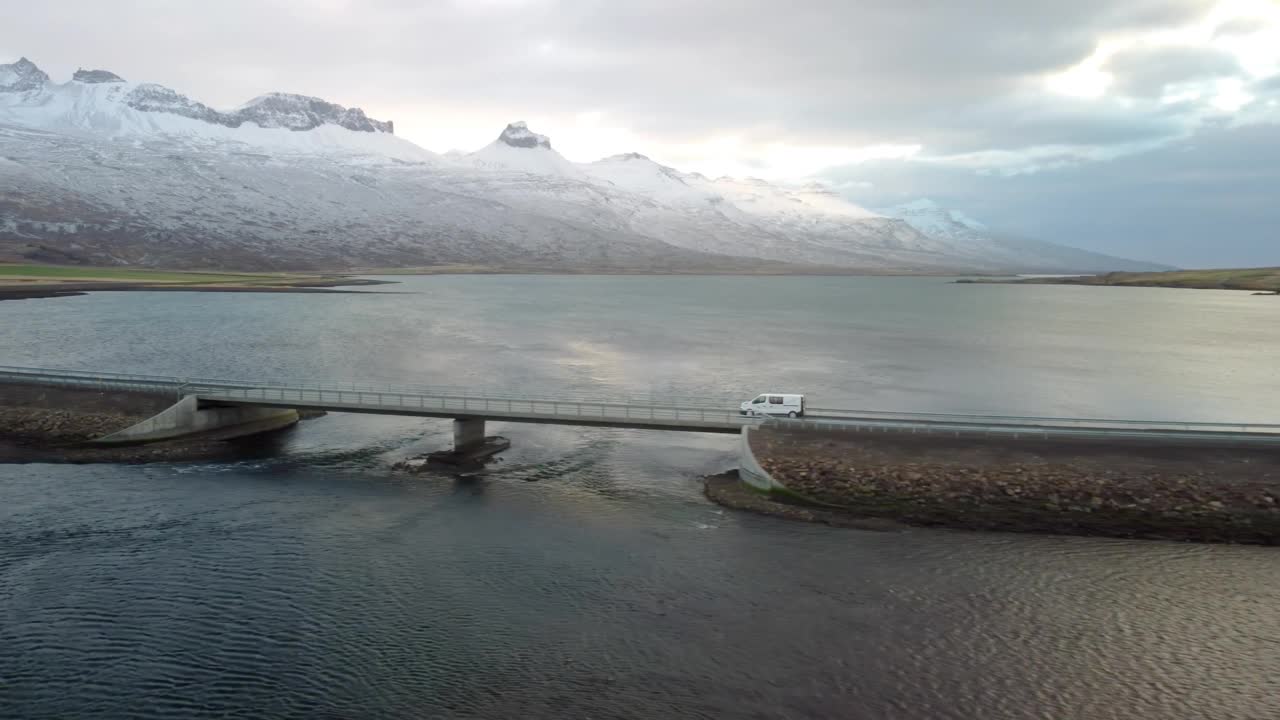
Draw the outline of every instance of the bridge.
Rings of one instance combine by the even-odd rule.
[[[462,451],[484,444],[486,420],[692,432],[735,433],[764,422],[797,429],[1027,439],[1125,440],[1174,444],[1280,445],[1280,425],[1193,422],[889,412],[811,407],[803,418],[758,418],[741,415],[733,400],[703,400],[684,403],[662,402],[649,398],[609,398],[569,395],[543,397],[435,386],[406,386],[225,380],[0,366],[0,384],[37,385],[103,391],[124,391],[173,395],[176,405],[154,417],[100,440],[104,442],[135,442],[167,438],[240,425],[246,434],[297,422],[297,409],[442,418],[454,420],[454,450]]]

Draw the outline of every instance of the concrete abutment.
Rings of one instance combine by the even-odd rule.
[[[257,406],[201,407],[199,397],[188,394],[172,406],[154,416],[127,428],[98,439],[93,442],[105,444],[139,443],[163,440],[216,431],[221,439],[231,439],[280,429],[298,423],[299,417],[297,410]]]

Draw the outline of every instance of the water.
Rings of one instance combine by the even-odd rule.
[[[516,717],[1275,718],[1280,714],[1280,562],[1273,549],[919,530],[885,533],[808,526],[724,510],[701,499],[699,475],[733,466],[732,438],[673,433],[494,424],[515,445],[489,473],[470,482],[392,472],[392,462],[448,444],[446,421],[332,414],[277,437],[270,457],[215,464],[0,466],[0,717]],[[832,278],[447,277],[410,279],[391,296],[106,293],[80,298],[0,303],[0,361],[13,364],[174,374],[449,384],[605,394],[647,393],[744,399],[761,390],[800,390],[839,407],[1276,422],[1280,306],[1271,298],[1212,291],[950,285],[934,279]]]

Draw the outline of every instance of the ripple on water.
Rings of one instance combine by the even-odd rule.
[[[390,462],[448,445],[448,421],[331,414],[280,438],[276,456],[237,463],[138,467],[0,466],[0,718],[134,717],[910,718],[1154,718],[1184,720],[1280,717],[1280,578],[1273,549],[910,530],[888,533],[833,529],[723,511],[702,501],[697,478],[732,466],[732,438],[492,423],[491,431],[514,438],[513,451],[471,483],[391,472]],[[1276,393],[1274,301],[1214,292],[1126,291],[1126,303],[1075,289],[955,287],[940,279],[826,278],[492,278],[411,278],[412,296],[167,295],[160,306],[146,293],[0,305],[0,343],[12,363],[153,372],[488,385],[595,394],[737,395],[772,385],[779,376],[834,405],[922,410],[1268,421]],[[741,352],[744,317],[772,342]]]
[[[0,631],[0,675],[20,717],[126,713],[141,707],[151,717],[213,716],[250,708],[283,717],[440,713],[483,715],[738,716],[782,711],[797,717],[830,717],[857,705],[878,716],[936,718],[1057,716],[1261,717],[1276,707],[1275,664],[1277,581],[1267,549],[924,531],[868,533],[794,524],[710,508],[681,493],[613,492],[627,483],[609,466],[608,451],[588,446],[581,453],[606,456],[533,485],[499,473],[462,487],[438,477],[407,479],[322,468],[239,467],[234,471],[40,466],[38,474],[6,480],[0,543],[0,590],[6,621]]]

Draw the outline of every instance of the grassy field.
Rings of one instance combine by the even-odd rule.
[[[1016,280],[975,280],[967,282],[986,283],[1041,284],[1059,284],[1101,286],[1154,287],[1205,289],[1225,289],[1280,293],[1280,267],[1265,267],[1263,268],[1188,270],[1149,273],[1115,272],[1101,275],[1070,277],[1035,278]]]
[[[1211,289],[1229,289],[1280,292],[1280,267],[1264,268],[1174,271],[1157,273],[1111,273],[1093,278],[1085,284],[1131,286],[1148,286]]]

